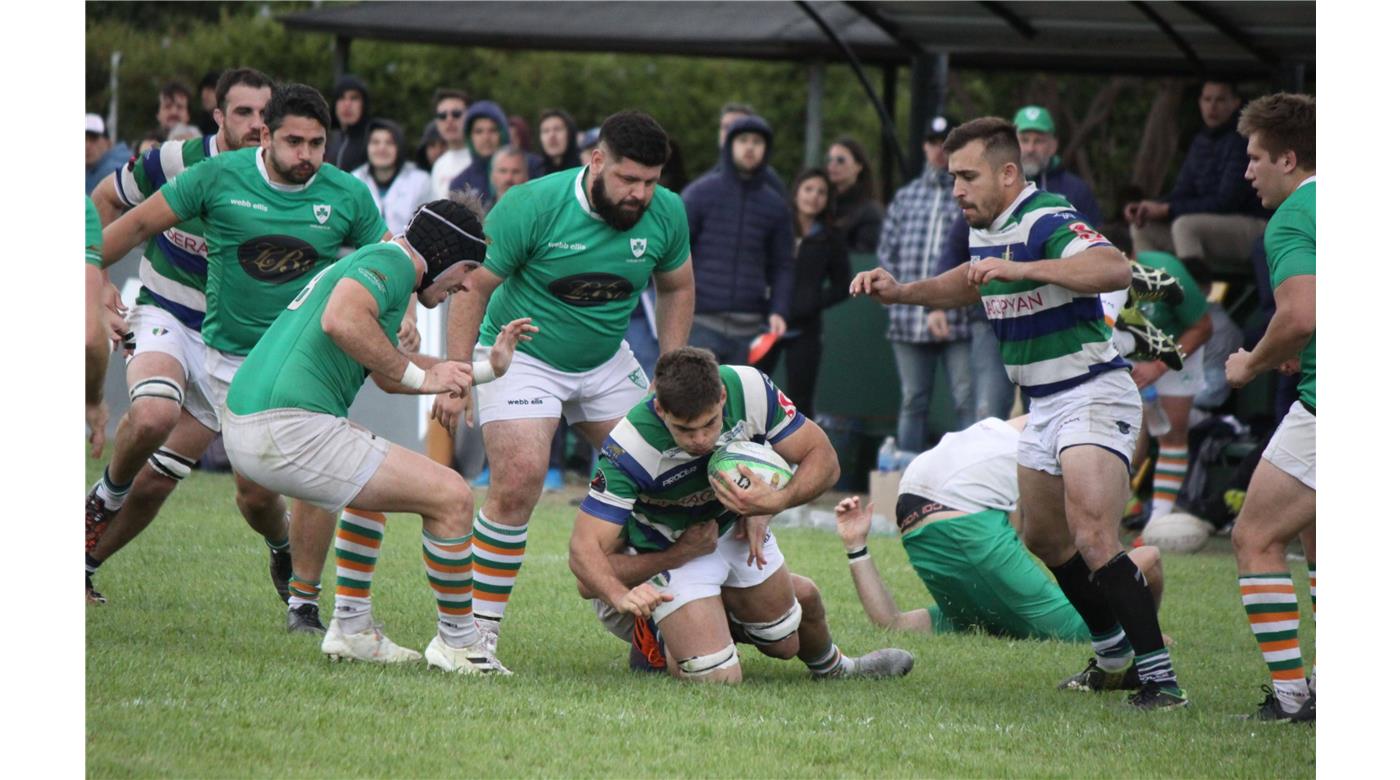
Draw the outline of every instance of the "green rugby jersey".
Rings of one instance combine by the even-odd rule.
[[[206,312],[207,253],[203,220],[197,216],[186,220],[151,239],[144,250],[138,275],[142,283],[137,299],[138,304],[154,305],[167,311],[188,328],[199,331]],[[192,166],[218,155],[217,133],[202,137],[181,141],[169,141],[131,160],[115,174],[117,198],[128,208],[134,208],[171,180]]]
[[[580,507],[584,512],[620,526],[629,545],[643,552],[668,548],[688,526],[713,519],[720,520],[720,533],[727,531],[737,517],[721,505],[708,481],[709,455],[694,457],[678,447],[654,408],[654,395],[649,395],[626,415],[607,437],[587,496]],[[798,430],[806,419],[764,373],[752,367],[722,365],[719,370],[727,395],[722,414],[722,431],[715,449],[739,439],[774,445]]]
[[[344,417],[369,372],[334,343],[322,329],[321,319],[333,289],[344,278],[360,283],[373,296],[378,307],[378,324],[386,336],[397,346],[397,332],[418,275],[407,253],[392,241],[365,246],[321,271],[307,283],[269,328],[234,376],[227,398],[228,409],[242,415],[273,409],[290,407]]]
[[[1281,204],[1267,224],[1264,239],[1271,284],[1276,289],[1287,279],[1295,276],[1316,275],[1316,189],[1315,176],[1307,179]],[[1316,339],[1315,334],[1300,354],[1301,364],[1299,394],[1303,403],[1316,410],[1315,386],[1316,372],[1315,353]]]
[[[160,189],[179,219],[203,218],[208,249],[207,313],[202,331],[206,345],[236,355],[247,355],[280,312],[305,285],[305,277],[335,262],[339,248],[346,243],[360,247],[380,241],[387,229],[367,187],[350,174],[324,164],[308,182],[300,185],[277,185],[269,180],[260,146],[222,154],[190,169]]]
[[[1041,397],[1073,387],[1105,371],[1130,368],[1128,362],[1116,353],[1098,295],[1077,293],[1061,286],[1028,280],[1014,281],[995,280],[979,287],[985,312],[998,338],[1001,356],[1009,377],[1031,397]],[[1020,262],[1063,259],[1095,246],[1111,246],[1064,198],[1038,190],[1029,183],[1013,203],[988,229],[970,229],[969,248],[971,263],[988,257]]]
[[[1164,252],[1141,252],[1136,261],[1144,266],[1165,271],[1177,280],[1184,293],[1183,301],[1173,306],[1164,301],[1140,302],[1135,306],[1151,323],[1175,338],[1207,314],[1208,303],[1199,286],[1186,268],[1174,255]]]
[[[95,205],[90,196],[85,198],[86,204],[86,215],[85,219],[86,235],[86,264],[93,265],[99,268],[103,268],[102,257],[103,243],[102,228],[99,215]]]
[[[684,207],[678,195],[660,186],[640,221],[629,231],[615,231],[592,210],[584,190],[585,168],[559,172],[511,188],[487,216],[484,229],[490,241],[484,266],[504,280],[490,298],[481,326],[479,343],[491,345],[502,326],[517,318],[531,316],[541,332],[517,348],[559,370],[577,373],[597,367],[614,355],[625,334],[630,315],[654,271],[666,272],[681,267],[689,257],[689,231]]]

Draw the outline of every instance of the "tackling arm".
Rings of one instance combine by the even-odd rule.
[[[578,580],[580,593],[599,598],[615,608],[629,591],[629,586],[619,577],[612,564],[610,554],[618,551],[622,544],[617,525],[581,511],[577,514],[569,545],[569,567]]]
[[[657,293],[657,313],[656,324],[660,355],[687,344],[692,324],[695,302],[695,286],[691,261],[688,257],[686,262],[673,271],[655,274]]]
[[[492,293],[504,280],[483,266],[472,271],[469,280],[469,289],[455,300],[449,310],[447,336],[447,357],[453,360],[470,361],[477,341],[486,306]]]
[[[412,361],[397,350],[381,329],[377,319],[379,312],[376,300],[361,284],[350,279],[341,279],[333,289],[321,318],[321,329],[350,357],[372,372],[376,382],[388,392],[417,393],[424,391],[404,386],[398,382],[412,362],[422,368],[430,368],[439,361],[417,355]]]
[[[802,505],[820,496],[833,486],[840,475],[840,468],[836,453],[824,431],[810,419],[806,419],[798,430],[773,446],[775,451],[795,467],[792,479],[775,496],[782,501],[780,506],[774,506],[768,514],[775,514],[787,508]]]
[[[116,178],[120,173],[120,169],[102,180],[92,193],[91,196],[98,213],[101,224],[104,228],[120,217],[126,208],[117,195],[116,184]]]
[[[180,220],[170,207],[162,192],[157,192],[140,205],[128,212],[106,227],[103,232],[103,262],[104,268],[114,264],[154,235],[175,226]]]

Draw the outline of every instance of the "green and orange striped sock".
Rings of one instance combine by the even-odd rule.
[[[1175,505],[1187,472],[1189,451],[1186,446],[1170,447],[1165,445],[1160,447],[1153,478],[1152,518],[1170,513]]]
[[[491,521],[479,510],[474,521],[472,556],[476,611],[479,618],[499,622],[503,616],[525,555],[529,524],[518,527],[504,526]]]
[[[1284,710],[1295,713],[1300,707],[1308,694],[1298,636],[1299,616],[1297,598],[1291,578],[1287,572],[1242,575],[1239,579],[1240,591],[1249,622],[1271,674],[1275,694]]]
[[[297,576],[293,575],[289,583],[289,594],[288,609],[292,610],[304,605],[317,605],[321,588],[319,581],[311,582],[299,579]]]
[[[473,613],[472,535],[451,539],[436,537],[425,530],[422,535],[423,558],[430,587],[434,592],[438,615],[438,633],[450,647],[464,647],[480,640]]]
[[[345,633],[358,633],[372,627],[370,590],[375,567],[380,553],[386,518],[384,514],[347,508],[341,514],[335,536],[336,589],[334,603],[334,615]]]

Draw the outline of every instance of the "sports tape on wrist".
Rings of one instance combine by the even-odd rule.
[[[497,376],[488,360],[479,360],[472,363],[472,367],[473,385],[479,385],[494,380]]]
[[[410,360],[407,365],[402,376],[399,381],[400,384],[415,390],[420,389],[426,380],[426,371],[414,363]]]

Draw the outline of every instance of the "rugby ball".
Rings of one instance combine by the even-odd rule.
[[[712,476],[719,473],[742,488],[749,488],[749,478],[738,470],[741,464],[775,489],[781,489],[792,478],[793,468],[771,446],[750,441],[734,441],[716,450],[710,457],[708,472]]]
[[[1142,543],[1156,546],[1165,551],[1177,553],[1193,553],[1199,551],[1205,544],[1214,529],[1210,523],[1191,514],[1183,512],[1175,512],[1152,518],[1142,532]]]

